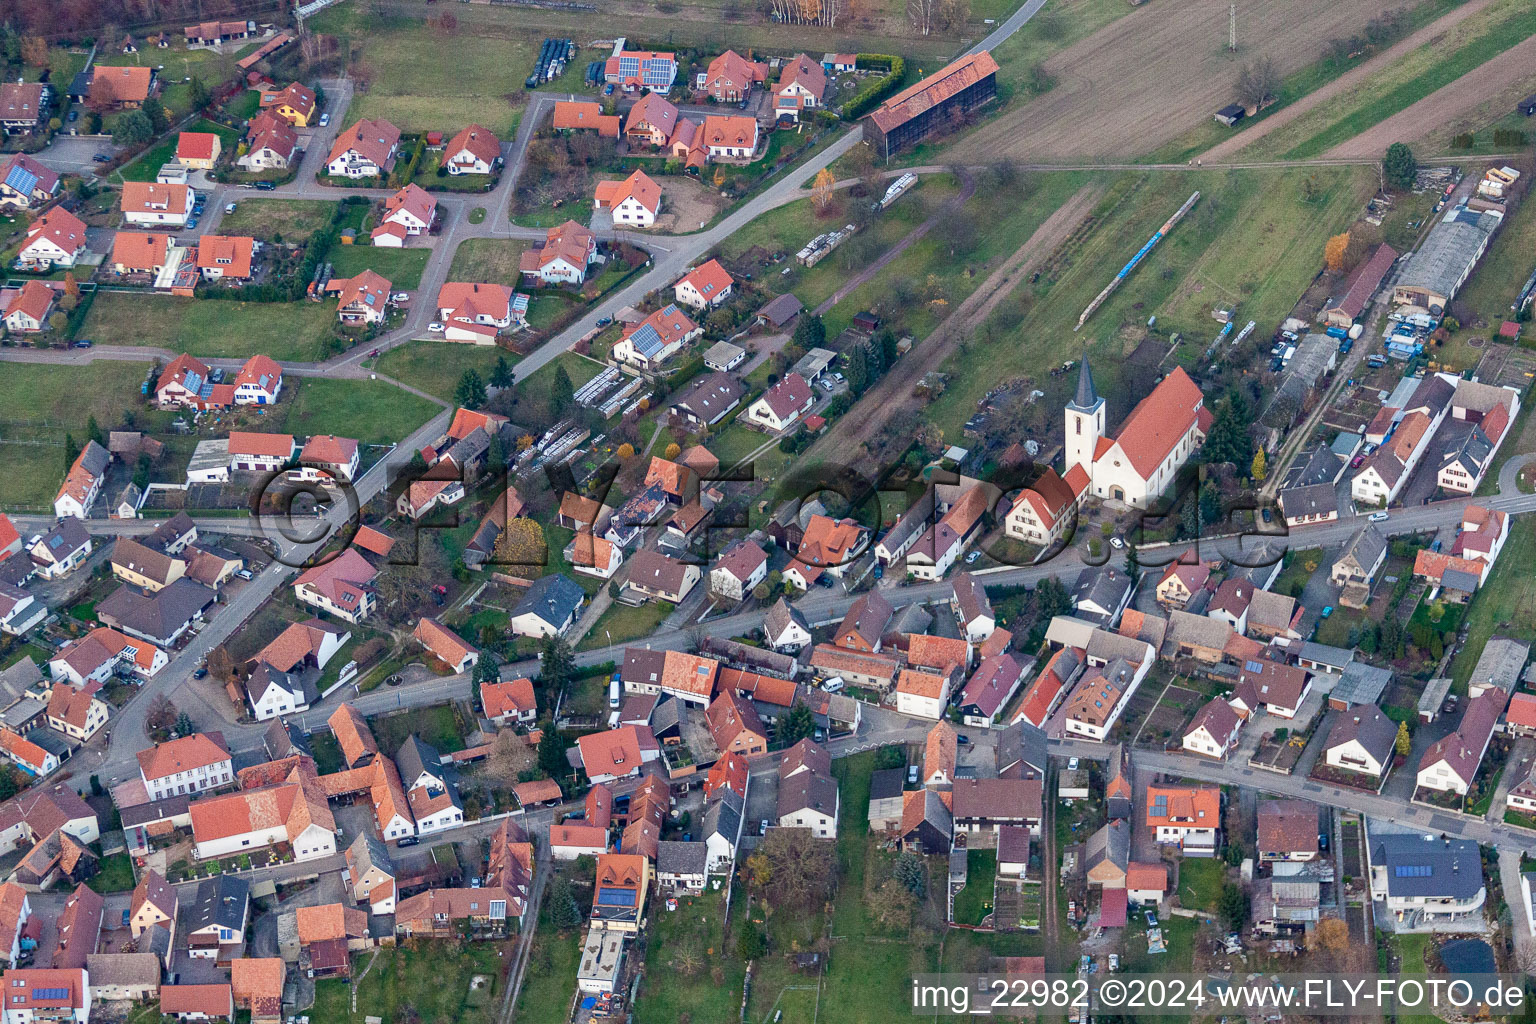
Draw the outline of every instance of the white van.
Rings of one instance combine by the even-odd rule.
[[[844,682],[841,678],[835,676],[826,680],[821,687],[823,691],[830,693],[836,692],[844,687]]]
[[[619,676],[613,676],[610,681],[608,699],[610,709],[619,709],[621,702],[621,682]]]

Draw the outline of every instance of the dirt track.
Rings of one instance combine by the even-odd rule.
[[[1470,0],[1376,55],[1350,69],[1330,82],[1263,120],[1206,151],[1197,158],[1200,163],[1214,163],[1228,158],[1306,113],[1357,86],[1366,78],[1490,5],[1495,0]]]
[[[1515,98],[1527,94],[1531,83],[1536,81],[1536,36],[1532,36],[1438,90],[1327,152],[1326,157],[1378,157],[1394,142],[1411,142],[1465,114],[1502,90],[1509,90]]]
[[[1034,267],[1052,254],[1090,212],[1100,193],[1100,187],[1087,184],[1048,217],[1022,245],[982,282],[928,338],[915,346],[909,354],[896,362],[894,369],[862,396],[852,411],[840,418],[826,435],[816,442],[803,458],[809,460],[819,459],[840,465],[855,465],[862,461],[864,443],[878,435],[891,410],[910,400],[911,390],[925,374],[940,367],[956,347]]]
[[[1104,157],[1130,157],[1150,152],[1229,103],[1241,63],[1267,53],[1285,75],[1316,59],[1328,38],[1353,33],[1372,17],[1396,5],[1395,0],[1292,0],[1286,3],[1256,3],[1250,0],[1238,4],[1239,60],[1228,56],[1226,5],[1203,0],[1158,0],[1137,9],[1047,60],[1044,66],[1057,82],[1053,89],[988,121],[952,148],[953,160],[981,162],[1005,156],[1026,161],[1052,161]]]

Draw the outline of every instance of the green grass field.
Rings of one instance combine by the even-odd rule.
[[[89,879],[88,884],[93,891],[104,894],[132,891],[135,885],[135,880],[130,860],[126,853],[119,853],[102,859],[100,863],[100,872]]]
[[[671,609],[660,602],[652,601],[636,607],[631,607],[614,602],[601,616],[578,646],[577,650],[591,650],[624,643],[647,636],[656,631]],[[579,573],[575,578],[582,578]]]
[[[733,260],[755,246],[774,254],[787,254],[781,263],[749,268],[776,292],[791,291],[809,308],[814,308],[832,295],[862,264],[893,246],[958,193],[959,181],[951,174],[927,176],[895,204],[872,220],[870,225],[844,245],[810,269],[801,266],[793,259],[794,253],[819,234],[839,228],[849,222],[850,204],[867,201],[841,195],[826,215],[818,216],[810,199],[788,204],[757,218],[721,244],[722,253]]]
[[[1536,582],[1532,578],[1529,568],[1536,556],[1536,525],[1519,517],[1511,519],[1509,538],[1487,582],[1476,594],[1464,619],[1468,638],[1452,663],[1451,674],[1457,692],[1465,693],[1465,685],[1486,642],[1496,633],[1526,642],[1536,641]]]
[[[286,241],[297,241],[307,237],[328,224],[336,206],[335,202],[318,200],[252,199],[240,199],[234,213],[224,215],[219,226],[220,233],[232,235],[246,235],[267,241],[280,237]]]
[[[136,160],[122,168],[118,173],[126,181],[154,182],[161,166],[174,161],[179,139],[179,133],[173,133],[164,140],[148,150]],[[203,118],[190,125],[185,131],[217,134],[221,140],[221,145],[225,152],[231,152],[239,140],[239,132]]]
[[[565,932],[557,931],[549,921],[547,900],[541,907],[530,963],[537,966],[526,973],[518,998],[515,1018],[520,1021],[537,1022],[564,1020],[575,993],[584,931],[573,929]],[[585,891],[577,889],[578,898]]]
[[[378,1016],[386,1020],[454,1021],[458,1024],[489,1024],[496,1017],[502,977],[513,944],[488,942],[454,943],[427,940],[417,943],[379,950],[370,970],[357,989],[357,1013],[351,1013],[351,986],[344,978],[317,981],[314,1007],[309,1012],[313,1020],[336,1024],[361,1024],[366,1016]],[[375,954],[371,951],[358,954],[354,962],[354,974]],[[484,987],[471,991],[471,980],[477,975],[490,979]]]
[[[402,17],[377,17],[369,14],[361,3],[349,3],[330,8],[312,20],[316,30],[340,36],[362,53],[351,64],[352,75],[368,83],[367,92],[359,90],[346,114],[348,124],[362,118],[385,118],[406,131],[443,130],[446,134],[468,123],[479,123],[502,138],[509,137],[524,99],[523,82],[532,70],[541,39],[528,33],[498,35],[494,40],[464,25],[452,35],[424,26],[421,20]],[[467,12],[455,11],[461,23],[468,21]]]
[[[441,410],[428,400],[401,390],[387,381],[313,377],[290,377],[285,381],[284,392],[272,417],[284,431],[301,436],[331,433],[354,438],[366,444],[385,444],[401,440]]]
[[[84,439],[88,418],[94,415],[104,431],[120,424],[124,410],[139,405],[139,388],[151,365],[147,362],[101,361],[77,367],[65,373],[45,364],[10,363],[0,375],[0,477],[8,480],[0,506],[9,508],[50,506],[67,469],[63,458],[65,433],[73,434],[78,444]]]
[[[1186,857],[1180,860],[1177,895],[1183,907],[1212,912],[1217,910],[1226,870],[1225,862],[1216,858],[1192,858]]]
[[[453,707],[447,703],[413,710],[409,713],[379,716],[372,719],[370,725],[382,750],[397,750],[413,732],[441,753],[448,753],[464,749],[463,739]]]
[[[282,361],[313,361],[322,358],[326,340],[334,336],[335,308],[332,302],[254,303],[104,292],[95,298],[78,335],[101,344],[160,347],[206,357],[241,357],[260,352]]]
[[[724,915],[724,892],[706,891],[704,895],[680,897],[677,911],[667,911],[663,903],[650,910],[651,933],[647,950],[648,971],[635,1005],[638,1020],[677,1021],[688,1017],[700,1021],[733,1021],[740,1007],[744,965],[721,931]],[[701,965],[695,970],[683,970],[673,965],[678,952],[691,948]]]
[[[449,280],[508,284],[515,287],[520,280],[519,261],[521,254],[529,248],[529,243],[522,240],[476,238],[463,241],[453,256],[449,276]]]
[[[966,884],[955,897],[954,918],[957,924],[981,925],[982,921],[992,910],[996,872],[996,854],[995,850],[973,849],[967,851],[967,873]]]
[[[1513,317],[1512,305],[1530,274],[1531,254],[1536,251],[1536,203],[1527,200],[1505,219],[1485,255],[1457,299],[1496,327],[1499,321]]]
[[[363,245],[333,247],[328,257],[338,278],[355,276],[365,270],[372,270],[386,278],[395,290],[411,290],[418,287],[431,252],[426,248],[405,248],[401,249]]]
[[[1465,20],[1436,39],[1368,77],[1358,87],[1310,111],[1255,143],[1243,156],[1254,159],[1276,158],[1301,159],[1318,156],[1478,67],[1536,31],[1536,9],[1520,0],[1501,0]]]
[[[412,341],[392,349],[380,356],[376,368],[382,373],[448,401],[452,401],[455,388],[462,374],[469,369],[475,369],[484,380],[488,378],[498,359],[503,357],[515,365],[518,356],[497,347],[428,341]]]
[[[1112,424],[1128,413],[1133,390],[1121,381],[1123,359],[1143,336],[1148,316],[1157,315],[1157,333],[1164,343],[1175,332],[1183,336],[1176,359],[1192,366],[1219,330],[1209,314],[1215,306],[1233,304],[1240,322],[1276,323],[1287,313],[1320,266],[1322,240],[1349,225],[1376,180],[1365,169],[1310,168],[1303,171],[1155,172],[1110,177],[1089,229],[1046,263],[1037,283],[1021,282],[972,342],[943,365],[951,376],[946,392],[927,407],[926,417],[954,436],[982,396],[999,381],[1023,374],[1044,381],[1043,368],[1073,358],[1086,348],[1094,358],[1095,381],[1110,400]],[[1079,332],[1073,333],[1079,314],[1161,224],[1198,188],[1202,198],[1188,216],[1152,251]],[[1047,176],[1032,204],[1062,191],[1051,187],[1055,174]],[[1029,235],[1027,229],[1016,229],[1009,235],[1014,245]],[[1306,178],[1312,178],[1315,195],[1305,195]]]

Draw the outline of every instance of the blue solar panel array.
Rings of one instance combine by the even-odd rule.
[[[66,988],[44,988],[40,989],[33,989],[31,996],[32,1000],[62,1000],[70,998],[70,991]]]
[[[651,358],[665,346],[661,337],[653,325],[648,323],[643,325],[634,332],[629,339],[638,353],[647,358]]]
[[[636,894],[635,890],[607,888],[606,887],[598,889],[598,903],[603,905],[631,907],[635,906]]]
[[[1397,865],[1394,869],[1395,877],[1431,877],[1433,873],[1431,866],[1427,865]]]
[[[6,184],[21,194],[30,196],[38,182],[38,176],[33,172],[25,168],[18,163],[12,167],[5,180]]]

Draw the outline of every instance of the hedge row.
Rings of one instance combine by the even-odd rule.
[[[842,107],[842,116],[847,119],[855,120],[872,110],[887,97],[901,88],[905,72],[904,61],[899,55],[861,54],[856,55],[856,68],[888,72],[885,77],[866,84]]]

